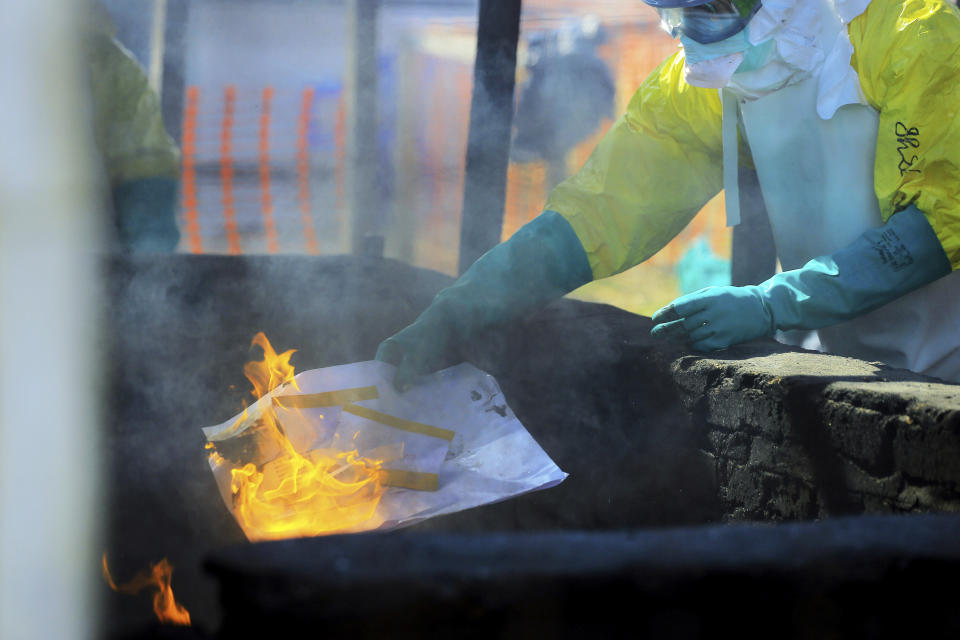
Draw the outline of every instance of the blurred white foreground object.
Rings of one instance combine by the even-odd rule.
[[[97,561],[103,548],[96,542],[102,515],[97,505],[101,462],[98,407],[103,377],[96,364],[103,345],[97,338],[101,309],[95,258],[102,220],[95,207],[95,155],[90,132],[85,69],[76,25],[83,3],[60,0],[32,0],[28,2],[0,2],[0,141],[0,381],[0,637],[5,640],[93,638],[97,634]]]

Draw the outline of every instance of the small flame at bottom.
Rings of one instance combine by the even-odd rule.
[[[174,625],[187,626],[191,625],[190,615],[186,608],[176,602],[171,585],[173,567],[165,557],[155,564],[137,574],[134,578],[125,584],[117,585],[110,574],[107,561],[107,553],[102,555],[102,574],[113,591],[134,595],[146,588],[151,588],[156,590],[153,597],[153,604],[154,612],[161,623]]]

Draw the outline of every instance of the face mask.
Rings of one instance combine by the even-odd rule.
[[[728,84],[735,73],[747,72],[759,69],[772,60],[775,49],[775,43],[773,38],[754,46],[749,43],[748,30],[744,30],[727,39],[716,43],[706,45],[692,41],[681,38],[685,49],[686,61],[684,71],[685,80],[691,85],[706,88],[723,88]]]
[[[737,73],[753,71],[759,69],[768,63],[773,57],[775,41],[771,38],[757,45],[749,45],[744,52],[744,57],[743,61],[737,69]]]
[[[680,40],[684,49],[687,64],[692,65],[718,58],[746,51],[750,46],[747,36],[747,30],[743,29],[729,38],[708,44],[703,44],[681,34]]]
[[[741,63],[744,57],[743,53],[733,53],[693,64],[685,63],[683,70],[684,79],[689,85],[704,88],[722,88],[726,86]]]

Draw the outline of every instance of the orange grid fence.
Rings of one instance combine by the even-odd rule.
[[[182,213],[185,231],[184,249],[194,253],[208,251],[235,254],[253,251],[307,253],[340,252],[347,207],[345,195],[346,109],[339,87],[240,87],[230,84],[220,90],[190,86],[186,93],[182,142]],[[404,167],[405,183],[396,185],[393,201],[386,204],[404,212],[415,244],[412,255],[401,256],[423,266],[455,272],[473,69],[468,61],[444,58],[436,49],[402,57],[397,101],[415,105],[395,126],[413,132],[402,137],[416,149],[395,149],[392,157],[413,161],[414,167]],[[598,53],[607,61],[617,88],[615,112],[620,113],[645,76],[677,46],[651,24],[626,24],[610,28],[610,36]],[[540,213],[547,196],[547,171],[543,162],[509,165],[503,231],[505,239]],[[706,236],[717,253],[729,256],[729,232],[724,225],[721,199],[716,199],[678,237],[650,261],[665,268],[677,262],[695,237]],[[611,122],[607,122],[567,155],[568,173],[578,170]],[[463,37],[469,37],[469,28],[460,27]]]
[[[276,253],[279,249],[274,218],[274,210],[271,192],[270,159],[270,128],[271,104],[274,93],[273,87],[264,87],[262,95],[262,102],[260,120],[259,159],[259,169],[263,220],[267,241],[268,253]]]
[[[313,181],[335,182],[336,198],[331,198],[327,235],[335,246],[336,229],[342,227],[345,144],[343,101],[338,92],[327,89],[322,101],[315,87],[282,90],[270,85],[254,89],[228,85],[220,90],[189,86],[186,92],[181,144],[182,224],[185,230],[183,249],[193,253],[206,252],[236,254],[263,251],[267,253],[321,253],[315,214]],[[330,168],[314,171],[318,153]],[[323,144],[331,148],[318,150]],[[318,143],[316,137],[326,137]]]
[[[199,226],[198,202],[195,165],[196,143],[196,122],[199,97],[199,89],[195,87],[189,87],[186,93],[186,100],[182,130],[182,189],[185,223],[189,251],[196,254],[202,253],[203,249]]]
[[[236,213],[233,190],[234,162],[232,154],[233,148],[233,128],[235,120],[234,114],[236,103],[236,88],[232,85],[225,87],[224,94],[223,115],[221,131],[221,162],[220,166],[224,225],[229,247],[229,254],[234,255],[242,253],[240,236],[236,220]]]
[[[319,248],[311,212],[310,173],[310,161],[308,141],[308,136],[312,106],[314,101],[314,91],[311,87],[303,91],[301,109],[298,120],[297,139],[297,178],[299,207],[303,226],[303,232],[308,253],[313,254],[319,253]],[[342,191],[342,170],[337,173],[338,191]]]

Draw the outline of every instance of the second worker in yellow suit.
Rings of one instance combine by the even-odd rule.
[[[816,329],[826,351],[887,363],[960,382],[960,277],[953,272],[960,264],[960,15],[952,4],[934,0],[644,0],[659,9],[664,25],[684,45],[645,80],[620,118],[595,149],[582,169],[551,192],[543,214],[479,259],[454,285],[442,292],[414,324],[382,343],[376,357],[398,365],[396,385],[406,387],[418,376],[458,361],[457,346],[478,331],[510,321],[593,279],[610,276],[642,262],[664,247],[712,197],[725,187],[731,224],[737,223],[737,165],[742,162],[755,165],[783,272],[756,286],[712,287],[683,296],[655,314],[653,335],[687,341],[694,349],[710,351],[789,329]]]
[[[102,170],[109,184],[113,216],[114,247],[123,251],[146,252],[165,252],[175,250],[180,236],[175,217],[179,170],[179,151],[165,130],[158,97],[149,85],[145,70],[114,36],[114,25],[102,5],[93,2],[85,34],[85,42],[92,101],[93,135],[102,163]]]

